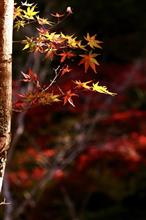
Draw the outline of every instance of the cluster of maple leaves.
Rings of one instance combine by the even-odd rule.
[[[53,31],[55,27],[67,17],[72,14],[72,10],[70,6],[66,9],[66,13],[62,14],[56,13],[51,15],[55,20],[51,21],[46,18],[41,18],[36,10],[37,6],[35,4],[26,2],[22,2],[20,7],[15,3],[14,18],[14,27],[18,30],[22,27],[32,23],[35,24],[37,34],[31,37],[27,37],[20,42],[24,45],[23,50],[28,50],[29,53],[34,53],[35,58],[39,53],[44,55],[45,59],[49,59],[51,61],[58,59],[59,64],[57,67],[53,68],[54,72],[54,78],[51,82],[46,85],[41,83],[37,74],[33,72],[30,68],[27,73],[22,73],[23,77],[23,82],[28,82],[33,84],[33,89],[30,91],[26,91],[25,94],[19,94],[18,99],[14,104],[14,110],[19,111],[26,109],[35,105],[45,104],[51,104],[55,102],[63,101],[64,105],[68,103],[75,107],[73,100],[73,97],[78,97],[78,90],[86,90],[112,95],[117,95],[109,91],[106,86],[99,85],[99,82],[96,82],[92,79],[88,81],[73,80],[73,87],[66,91],[58,86],[57,83],[58,78],[62,77],[67,74],[73,72],[73,65],[84,65],[84,73],[92,72],[97,73],[97,68],[96,68],[99,64],[96,58],[99,55],[93,51],[96,49],[101,49],[101,44],[102,42],[96,39],[96,35],[91,36],[88,32],[84,37],[84,41],[78,40],[76,36],[72,35],[68,35],[63,33],[57,33]],[[53,83],[57,87],[56,91],[53,91]]]

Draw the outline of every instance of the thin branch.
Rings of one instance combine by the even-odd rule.
[[[65,203],[68,209],[71,219],[72,220],[79,220],[79,218],[77,216],[74,203],[73,202],[69,196],[69,195],[65,188],[63,186],[61,190],[62,191]]]
[[[12,213],[14,206],[13,202],[14,202],[10,191],[8,177],[7,179],[7,175],[5,175],[4,181],[4,185],[3,190],[6,202],[7,201],[9,201],[6,206],[4,216],[4,220],[11,220],[13,219],[12,214]]]
[[[55,70],[54,68],[55,74],[55,76],[52,81],[51,79],[51,83],[48,85],[50,86],[47,86],[44,90],[43,88],[43,92],[47,91],[56,81],[56,80],[59,75],[59,71],[58,71],[60,67],[60,64]]]

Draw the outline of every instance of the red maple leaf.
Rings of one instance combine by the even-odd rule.
[[[68,101],[74,108],[75,106],[73,102],[72,97],[77,96],[78,96],[78,95],[74,93],[70,90],[68,90],[63,99],[64,101],[64,106]]]
[[[61,63],[65,61],[66,58],[70,59],[71,58],[75,56],[76,56],[73,52],[69,51],[65,52],[61,52],[63,53],[59,54],[61,57],[61,62],[60,60]]]
[[[66,65],[66,67],[63,67],[60,72],[61,76],[62,76],[67,73],[71,71],[72,69],[68,67],[70,66]]]
[[[26,74],[22,72],[20,73],[23,75],[24,79],[21,81],[26,82],[30,82],[34,83],[37,87],[38,88],[40,88],[40,82],[36,73],[33,72],[32,69],[29,68],[28,73]]]

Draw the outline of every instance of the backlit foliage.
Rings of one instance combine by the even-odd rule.
[[[36,35],[30,37],[26,36],[21,42],[23,45],[23,51],[25,50],[29,53],[33,53],[36,58],[38,54],[42,54],[48,62],[52,61],[56,61],[57,65],[53,67],[54,75],[54,79],[49,84],[45,85],[38,79],[37,74],[32,71],[34,70],[29,70],[28,73],[22,73],[23,79],[22,81],[32,83],[33,85],[32,91],[25,92],[25,94],[19,95],[17,100],[14,105],[14,110],[19,111],[30,108],[32,106],[43,104],[43,105],[61,101],[64,105],[68,103],[74,107],[73,99],[79,95],[77,90],[82,87],[86,90],[90,90],[96,92],[103,93],[111,95],[115,95],[115,93],[109,92],[107,88],[103,86],[99,86],[97,82],[93,78],[92,81],[93,81],[91,86],[87,85],[91,81],[87,82],[82,82],[76,81],[73,87],[66,90],[57,86],[57,83],[60,77],[62,77],[67,74],[70,74],[74,71],[72,67],[74,65],[83,65],[85,73],[91,74],[89,73],[92,72],[97,73],[97,66],[100,64],[97,60],[97,56],[98,54],[93,51],[97,49],[101,49],[101,41],[97,40],[96,35],[91,36],[88,32],[81,41],[75,34],[69,35],[61,32],[59,33],[55,31],[56,26],[65,20],[64,19],[73,14],[71,7],[67,7],[66,12],[62,13],[53,13],[49,15],[53,17],[51,20],[39,16],[39,12],[36,4],[32,3],[31,4],[26,1],[21,3],[21,6],[17,3],[15,4],[14,17],[14,27],[18,32],[20,28],[23,28],[28,25],[34,25],[36,31]],[[54,91],[53,87],[56,84],[56,88]]]

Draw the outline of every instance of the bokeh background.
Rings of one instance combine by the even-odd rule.
[[[94,78],[106,86],[118,95],[114,97],[100,94],[96,95],[84,93],[75,102],[76,107],[53,104],[52,106],[40,106],[24,112],[13,113],[13,124],[12,146],[9,155],[9,159],[3,192],[6,201],[12,203],[2,207],[1,219],[9,220],[105,220],[115,218],[119,220],[146,220],[146,118],[146,11],[146,2],[142,0],[110,0],[87,0],[74,1],[68,0],[36,0],[41,16],[51,18],[50,14],[56,12],[62,13],[66,10],[67,6],[71,6],[74,14],[58,26],[56,32],[60,31],[79,36],[85,36],[87,32],[92,35],[97,34],[97,38],[103,42],[99,58],[100,65]],[[15,81],[21,78],[20,71],[26,72],[30,67],[39,74],[42,81],[47,82],[51,76],[50,63],[42,61],[41,57],[36,57],[22,50],[22,45],[14,43],[13,64],[14,86],[14,96],[17,91],[25,92],[27,85],[15,85]],[[26,36],[36,35],[33,25],[14,33],[14,40],[22,39]],[[64,87],[68,86],[70,77],[85,79],[80,66],[76,66],[72,76],[67,76],[60,82]]]

